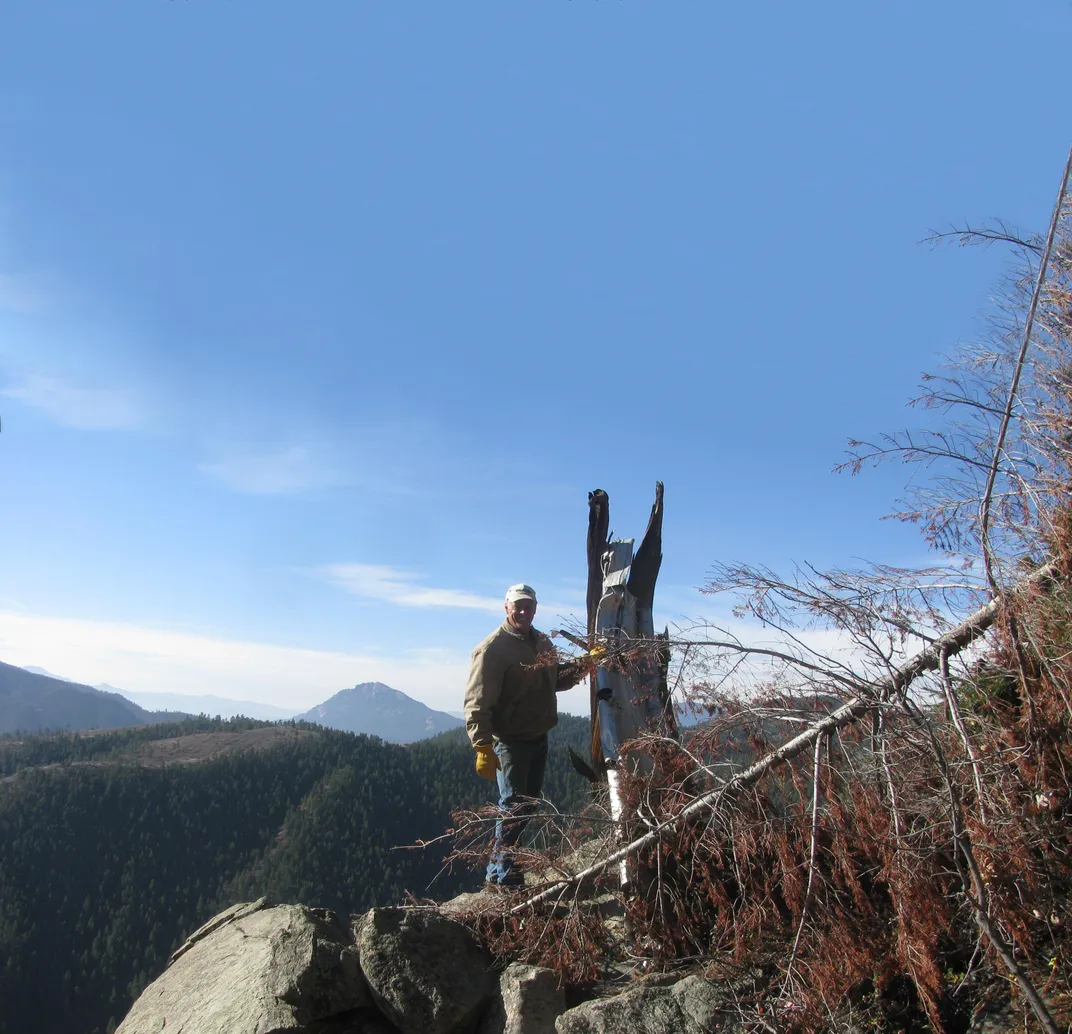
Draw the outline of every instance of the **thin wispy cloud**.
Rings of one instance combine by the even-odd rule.
[[[348,480],[336,467],[310,448],[298,444],[274,451],[262,452],[235,450],[226,453],[217,461],[200,464],[198,469],[237,492],[258,495],[288,495],[310,490],[347,484]]]
[[[457,608],[499,613],[503,607],[503,599],[496,597],[486,597],[463,590],[425,586],[420,583],[420,575],[387,566],[352,563],[342,563],[321,566],[315,572],[357,597],[385,602],[404,607],[427,608]]]
[[[373,600],[409,608],[446,608],[481,611],[503,617],[504,596],[485,596],[465,590],[430,586],[423,584],[421,575],[389,566],[352,563],[336,563],[315,568],[314,573],[361,599]],[[554,622],[556,626],[569,621],[572,615],[583,614],[583,604],[563,603],[541,596],[539,606],[541,619]],[[505,581],[503,587],[504,593],[507,586]]]
[[[0,394],[43,412],[61,426],[78,429],[95,430],[132,430],[143,424],[143,410],[133,392],[125,388],[89,386],[76,384],[57,377],[38,374],[30,374],[0,389]]]
[[[441,710],[458,709],[468,669],[468,653],[444,651],[404,651],[395,656],[316,650],[237,640],[122,623],[85,620],[0,610],[0,661],[21,666],[36,665],[90,685],[106,683],[130,691],[211,694],[303,710],[343,689],[367,681],[381,681]]]

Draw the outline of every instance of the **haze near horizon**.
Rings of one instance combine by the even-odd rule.
[[[658,626],[711,618],[735,627],[728,603],[698,593],[712,562],[849,564],[859,557],[909,567],[929,559],[914,529],[883,521],[910,473],[895,466],[852,478],[832,474],[850,436],[869,437],[925,419],[905,405],[942,354],[980,334],[1008,257],[999,250],[919,246],[929,232],[999,217],[1024,230],[1044,229],[1068,144],[1063,98],[1072,12],[1051,1],[794,7],[764,2],[736,7],[586,3],[380,8],[328,0],[311,7],[274,0],[220,4],[53,1],[7,7],[0,22],[0,462],[0,660],[140,693],[211,695],[302,711],[359,682],[383,682],[440,711],[460,708],[470,648],[499,622],[504,587],[523,580],[538,588],[542,629],[583,621],[587,491],[606,489],[616,532],[641,535],[657,478],[666,484],[665,559],[656,596]],[[1029,53],[1031,75],[1012,75],[981,55]],[[563,695],[563,709],[586,714],[586,689]]]

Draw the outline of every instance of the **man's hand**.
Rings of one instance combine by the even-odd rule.
[[[600,645],[595,645],[587,653],[587,659],[597,662],[597,663],[607,655],[607,647]]]
[[[497,771],[501,767],[497,756],[494,752],[493,744],[475,744],[476,758],[475,765],[477,773],[482,777],[489,780],[495,780]]]

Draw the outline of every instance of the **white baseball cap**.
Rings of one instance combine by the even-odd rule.
[[[505,597],[506,602],[509,603],[524,599],[530,599],[534,602],[538,602],[535,591],[531,586],[521,583],[509,587],[506,592]]]

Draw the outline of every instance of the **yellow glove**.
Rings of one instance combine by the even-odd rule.
[[[607,655],[607,648],[601,645],[597,645],[588,650],[587,658],[593,661],[598,662]]]
[[[501,767],[497,756],[494,751],[492,744],[475,744],[476,756],[475,768],[478,774],[482,777],[489,780],[495,780],[497,770]]]

